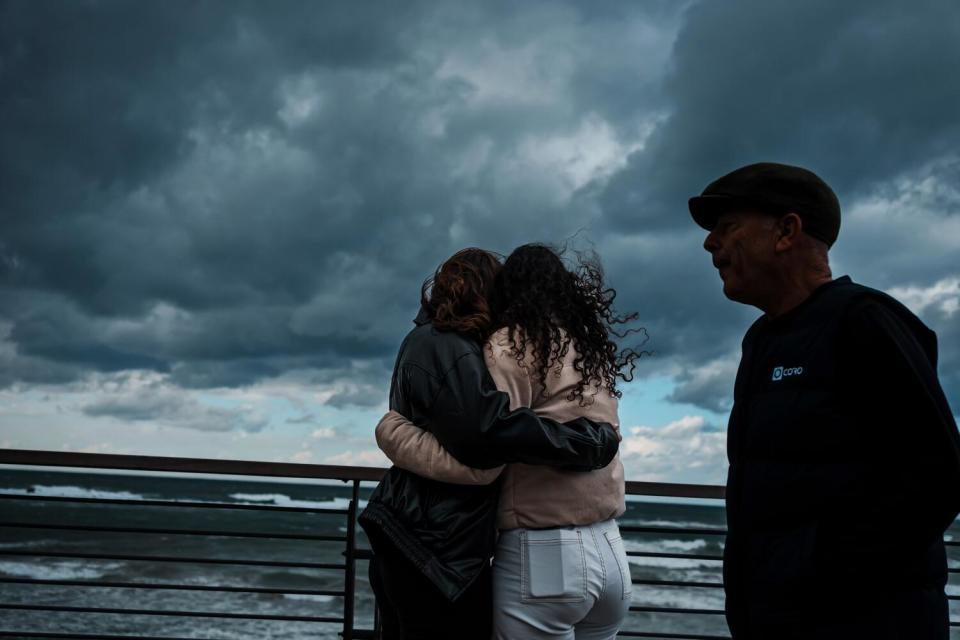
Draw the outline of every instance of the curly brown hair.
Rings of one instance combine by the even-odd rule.
[[[458,252],[445,261],[434,274],[425,280],[421,289],[421,304],[427,311],[435,328],[444,331],[454,331],[481,342],[487,338],[492,330],[493,323],[490,301],[496,276],[502,267],[501,258],[498,254],[477,248],[466,248]]]
[[[497,275],[492,304],[497,327],[508,327],[508,338],[520,365],[524,366],[527,350],[531,349],[534,357],[533,370],[543,388],[550,368],[560,367],[572,343],[577,353],[573,365],[582,378],[567,397],[585,406],[584,392],[588,385],[600,383],[616,398],[622,395],[616,387],[617,379],[632,380],[636,359],[650,353],[629,348],[621,350],[613,338],[623,338],[634,332],[648,337],[643,327],[619,331],[614,327],[638,319],[638,313],[618,315],[613,308],[616,291],[604,285],[602,265],[594,253],[576,253],[577,267],[571,271],[565,265],[559,252],[542,244],[526,244],[513,251]]]

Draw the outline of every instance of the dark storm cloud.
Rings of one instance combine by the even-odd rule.
[[[545,135],[571,135],[586,111],[611,120],[611,134],[641,107],[652,76],[622,92],[619,79],[644,67],[621,53],[628,50],[654,62],[667,51],[655,25],[678,19],[670,3],[653,3],[628,15],[613,5],[590,11],[552,3],[474,7],[429,3],[287,3],[282,10],[259,3],[74,3],[61,6],[8,1],[0,5],[0,80],[5,98],[0,105],[3,233],[0,239],[1,316],[11,325],[6,337],[12,368],[27,373],[44,361],[63,378],[89,371],[154,370],[187,387],[242,385],[294,369],[343,370],[351,360],[373,360],[379,377],[416,310],[419,284],[440,260],[467,243],[505,248],[540,236],[547,217],[568,234],[581,223],[551,202],[551,166],[541,166],[541,175],[524,175],[525,164]],[[330,397],[336,405],[371,403],[353,386]],[[617,54],[593,48],[595,41],[613,34],[626,43]],[[498,74],[519,73],[504,88]]]
[[[280,129],[281,81],[318,68],[336,77],[345,68],[362,77],[372,65],[387,64],[387,72],[403,62],[398,42],[405,30],[403,14],[374,20],[376,5],[314,13],[304,3],[275,14],[251,6],[185,3],[176,10],[165,4],[102,3],[40,6],[22,2],[4,4],[3,64],[4,103],[3,202],[7,254],[16,259],[18,268],[6,270],[13,283],[60,291],[92,313],[107,315],[142,312],[155,300],[167,300],[186,309],[229,306],[256,298],[301,297],[317,288],[328,252],[339,247],[352,229],[340,223],[378,194],[351,184],[348,160],[343,158],[350,131],[330,141],[316,140],[313,152],[300,148],[305,141]],[[362,112],[352,120],[333,114],[326,126],[363,127],[375,139],[377,120]],[[332,93],[349,95],[354,86],[332,86]],[[320,159],[347,169],[325,171]],[[355,195],[353,207],[339,203]]]
[[[445,256],[468,244],[506,251],[526,241],[595,241],[623,311],[638,311],[657,356],[641,361],[637,375],[676,375],[674,400],[724,410],[740,336],[757,312],[726,301],[684,203],[713,177],[759,158],[800,163],[817,170],[836,187],[848,215],[854,202],[896,203],[926,220],[945,219],[939,209],[959,210],[952,195],[910,187],[928,179],[939,185],[957,184],[960,96],[960,23],[953,3],[848,3],[739,1],[719,3],[293,3],[0,3],[0,384],[65,382],[92,371],[153,370],[181,388],[240,386],[294,371],[302,383],[326,385],[330,406],[374,406],[381,401],[395,350],[416,309],[420,282]],[[867,215],[846,221],[834,260],[870,285],[926,287],[957,272],[934,239],[913,239],[878,210],[884,232]],[[126,407],[94,404],[90,415],[122,415]],[[943,341],[944,363],[958,363],[959,347]],[[956,365],[945,375],[957,400]],[[898,268],[885,270],[876,243]],[[157,405],[153,415],[180,416]]]
[[[668,122],[655,133],[646,152],[633,156],[632,167],[612,183],[605,195],[608,213],[620,224],[631,228],[686,225],[683,203],[714,178],[738,166],[765,158],[813,167],[848,201],[878,183],[954,150],[960,137],[960,76],[954,72],[960,63],[960,24],[955,3],[948,0],[928,0],[908,5],[892,0],[867,4],[851,3],[736,0],[732,2],[700,2],[691,7],[674,46],[673,69],[663,88],[672,112]]]
[[[112,393],[83,407],[83,414],[93,417],[111,417],[124,423],[155,422],[178,427],[204,431],[228,431],[237,429],[250,432],[261,431],[267,424],[266,418],[252,416],[244,410],[215,408],[203,405],[198,401],[183,394],[157,386],[148,386],[139,390],[120,395]]]
[[[955,197],[932,203],[930,193],[890,194],[899,178],[916,184],[929,177],[940,185],[957,185],[955,149],[960,145],[960,26],[956,4],[950,1],[850,3],[729,1],[692,4],[673,48],[672,69],[662,88],[671,112],[644,147],[598,196],[610,233],[640,237],[632,257],[626,252],[616,274],[627,274],[631,261],[639,274],[624,279],[624,304],[647,308],[654,348],[682,367],[673,398],[717,410],[726,407],[733,386],[729,360],[738,353],[740,337],[757,312],[723,300],[719,281],[700,245],[705,234],[692,225],[685,203],[711,180],[739,166],[766,159],[809,166],[827,179],[839,194],[847,217],[833,260],[860,281],[881,288],[910,283],[928,285],[957,271],[956,242],[939,247],[916,230],[941,224],[944,215],[960,213]],[[858,202],[880,197],[881,215],[869,222],[848,219]],[[897,233],[877,233],[875,227],[888,226],[893,207],[912,218],[912,224],[897,225]],[[944,378],[955,407],[960,403],[960,387],[950,373]],[[724,353],[732,354],[711,380],[703,371]],[[956,360],[960,345],[943,340],[944,362]],[[686,234],[690,243],[684,249],[674,242]],[[938,318],[929,318],[935,328],[946,328]]]
[[[956,347],[960,342],[960,320],[955,313],[951,315],[943,314],[936,318],[932,325],[937,328],[940,347],[940,354],[939,369],[941,382],[948,395],[954,414],[960,414],[960,371],[960,350]]]

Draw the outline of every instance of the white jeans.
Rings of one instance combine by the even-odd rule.
[[[607,640],[615,637],[631,603],[631,580],[624,547],[617,524],[613,519],[590,525],[541,530],[517,529],[501,531],[493,567],[494,636],[495,640]]]

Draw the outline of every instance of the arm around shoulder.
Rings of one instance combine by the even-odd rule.
[[[429,432],[419,428],[402,415],[394,411],[389,411],[380,419],[375,432],[378,446],[395,465],[424,477],[443,482],[468,485],[485,485],[493,483],[503,470],[503,465],[490,469],[476,469],[462,464],[441,446],[434,435]]]
[[[614,425],[582,418],[563,423],[537,416],[530,408],[519,408],[510,412],[510,397],[497,388],[479,352],[462,357],[446,374],[443,386],[431,408],[431,429],[440,444],[456,458],[473,466],[485,468],[514,462],[562,467],[571,470],[588,471],[604,467],[611,462],[618,450],[619,438]]]

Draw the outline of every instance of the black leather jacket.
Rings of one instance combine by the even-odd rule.
[[[618,448],[618,436],[611,425],[582,418],[563,424],[539,417],[527,407],[510,412],[508,395],[497,390],[485,364],[481,345],[456,333],[436,331],[422,311],[415,329],[409,333],[400,348],[391,384],[390,407],[433,434],[442,446],[462,463],[477,468],[490,468],[508,463],[544,464],[585,471],[602,468],[612,460]],[[499,483],[482,486],[455,485],[434,481],[393,466],[375,489],[359,519],[376,554],[398,550],[426,575],[452,602],[475,580],[492,556],[495,544]]]

